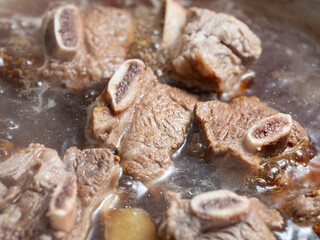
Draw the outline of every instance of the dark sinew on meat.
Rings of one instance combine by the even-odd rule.
[[[244,23],[232,16],[221,13],[216,13],[207,9],[191,8],[186,10],[174,0],[166,0],[165,20],[162,45],[170,51],[174,70],[180,76],[179,80],[207,91],[209,90],[221,93],[225,93],[225,97],[232,97],[239,94],[243,88],[243,84],[253,78],[254,74],[251,70],[248,70],[246,66],[258,59],[261,53],[261,43],[259,38]],[[177,14],[173,14],[177,10]]]
[[[107,195],[111,194],[116,186],[120,174],[119,163],[119,158],[112,154],[110,150],[106,149],[91,149],[81,151],[75,148],[68,149],[62,161],[55,150],[50,149],[38,144],[31,144],[29,147],[18,151],[5,161],[0,164],[0,239],[33,239],[40,235],[60,239],[85,239],[91,225],[92,215],[93,211],[100,205]]]
[[[169,192],[168,195],[170,199],[170,206],[166,213],[166,219],[160,228],[160,234],[163,239],[172,240],[192,240],[205,239],[209,240],[220,239],[276,239],[271,230],[280,230],[284,226],[284,221],[277,210],[270,209],[256,198],[248,198],[244,196],[240,196],[228,190],[217,190],[215,191],[200,194],[189,200],[181,198],[180,194]]]
[[[265,104],[255,97],[240,97],[228,103],[217,101],[200,102],[196,105],[195,110],[196,121],[203,131],[208,145],[209,161],[214,161],[218,158],[222,159],[222,167],[241,168],[250,172],[258,169],[262,163],[272,160],[282,160],[280,159],[294,160],[298,162],[305,162],[311,158],[311,153],[309,147],[310,141],[306,132],[299,123],[291,119],[290,115],[279,113]]]
[[[108,147],[117,148],[121,160],[121,164],[125,172],[141,180],[152,180],[162,175],[172,165],[171,160],[171,156],[183,143],[185,134],[191,121],[193,108],[198,99],[195,96],[184,91],[170,86],[158,83],[152,71],[148,67],[145,71],[145,65],[139,60],[128,60],[123,64],[110,81],[107,87],[97,99],[92,112],[91,121],[93,132],[95,138],[104,141]],[[122,83],[129,86],[126,91],[124,99],[121,106],[114,105],[116,93],[120,88],[115,86]],[[137,64],[143,72],[138,73],[139,77],[135,78],[136,74],[128,74],[131,70],[129,64]],[[128,80],[127,75],[134,76],[134,80]],[[118,109],[124,109],[121,111],[114,111]]]

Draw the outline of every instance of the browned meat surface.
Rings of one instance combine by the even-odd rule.
[[[56,232],[55,234],[57,238],[67,237],[71,239],[85,239],[91,226],[92,214],[107,196],[112,193],[117,185],[120,173],[119,162],[119,158],[113,154],[109,149],[88,149],[82,151],[74,147],[72,147],[66,151],[63,160],[69,171],[74,172],[77,178],[77,190],[78,188],[77,196],[79,204],[77,222],[75,228],[68,234],[61,232]]]
[[[320,215],[320,190],[316,190],[312,191],[308,190],[309,191],[302,191],[293,193],[288,196],[286,201],[282,204],[281,209],[285,214],[293,219],[296,223],[300,224],[307,225],[313,222],[317,221]]]
[[[180,195],[175,193],[168,193],[171,202],[169,208],[166,213],[166,221],[161,225],[160,233],[164,239],[187,240],[208,239],[206,240],[221,239],[235,239],[239,240],[244,239],[276,239],[271,230],[276,229],[272,226],[269,226],[264,217],[261,216],[254,206],[258,200],[256,199],[248,199],[247,197],[237,195],[227,190],[218,190],[211,192],[203,193],[189,200],[181,199]],[[284,223],[283,219],[276,210],[268,209],[262,202],[257,203],[266,211],[270,214],[267,218],[275,221],[280,229],[283,227]]]
[[[1,188],[5,191],[1,193],[0,206],[0,239],[30,239],[40,231],[47,223],[46,213],[50,199],[50,196],[62,176],[66,174],[65,166],[59,157],[56,151],[51,149],[46,148],[42,145],[36,144],[32,144],[27,148],[23,149],[14,154],[8,159],[0,164],[0,174]]]
[[[261,55],[261,44],[259,39],[244,23],[230,15],[214,12],[206,9],[192,8],[183,12],[179,6],[179,14],[171,17],[170,8],[176,9],[177,2],[167,0],[166,18],[176,18],[177,26],[169,24],[172,20],[165,19],[163,45],[167,48],[171,49],[172,61],[175,72],[180,76],[180,80],[189,84],[199,87],[203,90],[208,91],[215,91],[221,93],[225,93],[226,97],[231,97],[240,93],[242,85],[254,77],[254,73],[246,68],[248,64],[253,62]],[[177,36],[181,28],[183,29],[181,35]],[[168,43],[172,43],[168,48]]]
[[[218,101],[211,101],[198,103],[195,108],[195,113],[197,122],[203,131],[207,142],[209,155],[208,161],[214,162],[217,158],[221,158],[221,165],[225,168],[243,168],[243,171],[250,171],[258,169],[263,162],[283,159],[296,161],[300,162],[309,160],[311,157],[309,146],[310,142],[307,134],[300,124],[292,120],[290,115],[282,114],[264,104],[257,97],[240,97],[232,101],[229,104]]]
[[[131,127],[122,140],[119,150],[119,154],[122,166],[125,172],[142,180],[151,180],[160,176],[172,165],[171,156],[182,144],[191,121],[193,108],[197,101],[196,97],[182,90],[158,83],[142,100],[140,104],[136,106],[136,110]]]

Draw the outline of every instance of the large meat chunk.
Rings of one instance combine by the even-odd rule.
[[[189,200],[181,199],[180,195],[175,193],[168,193],[171,203],[169,208],[166,213],[166,220],[162,225],[160,229],[160,233],[164,239],[177,240],[197,240],[204,239],[208,240],[221,239],[229,240],[230,239],[276,239],[271,230],[278,230],[282,228],[285,223],[279,213],[275,210],[270,209],[258,200],[254,198],[249,199],[244,196],[240,196],[228,190],[218,190],[201,194]],[[255,210],[260,207],[259,211]]]
[[[129,130],[122,140],[119,150],[119,155],[121,159],[123,169],[127,173],[143,180],[151,180],[160,176],[172,165],[171,156],[182,144],[189,125],[191,121],[193,108],[198,99],[194,96],[182,90],[158,83],[142,100],[140,104],[136,108],[134,119]]]
[[[48,13],[43,25],[45,29],[44,34],[46,45],[46,49],[49,54],[49,58],[46,65],[40,71],[40,75],[52,81],[62,81],[68,87],[78,89],[95,82],[99,82],[111,76],[123,61],[126,55],[126,50],[132,39],[133,35],[133,28],[132,19],[129,13],[124,10],[108,7],[97,7],[85,9],[79,9],[73,5],[64,5]],[[61,35],[66,38],[65,43],[70,45],[66,47],[62,41],[52,43],[52,37]],[[56,18],[66,25],[63,29],[63,25],[59,28],[50,23],[52,20],[55,24]],[[65,19],[63,15],[63,11],[67,11]],[[66,31],[63,35],[61,31]],[[59,10],[62,12],[59,16]]]
[[[119,158],[113,154],[109,149],[87,149],[82,151],[74,147],[67,150],[63,158],[63,160],[67,167],[68,171],[72,172],[76,175],[77,183],[77,196],[79,204],[78,209],[78,214],[76,226],[72,229],[71,233],[55,232],[57,236],[66,236],[71,239],[85,239],[91,226],[92,214],[107,196],[112,193],[117,185],[120,174],[119,162]]]
[[[22,149],[0,164],[0,185],[2,190],[0,202],[0,239],[29,239],[44,227],[47,222],[45,215],[47,211],[51,195],[54,189],[66,172],[65,166],[59,157],[56,151],[51,149],[46,148],[42,145],[36,144],[31,144],[28,148]]]
[[[53,237],[57,239],[85,239],[91,225],[92,214],[108,194],[111,194],[117,184],[120,173],[119,164],[119,158],[111,153],[109,149],[90,149],[81,151],[75,148],[68,149],[62,161],[55,150],[49,149],[39,144],[31,144],[28,148],[18,151],[0,165],[0,239],[33,239],[44,233],[49,237]]]
[[[88,126],[92,125],[93,133],[96,139],[101,140],[109,147],[117,148],[121,159],[121,164],[125,172],[138,178],[138,179],[149,180],[159,177],[166,170],[171,166],[171,154],[177,150],[183,143],[185,134],[191,121],[193,108],[198,99],[195,96],[184,91],[163,84],[157,83],[156,78],[153,73],[149,68],[145,70],[144,63],[136,59],[125,61],[109,82],[107,87],[96,100]]]
[[[310,142],[307,134],[300,124],[291,119],[290,115],[279,113],[265,104],[255,97],[240,97],[228,103],[217,101],[199,102],[195,108],[196,121],[203,131],[208,144],[209,160],[214,161],[218,158],[223,158],[223,167],[241,168],[245,171],[257,170],[263,162],[280,159],[294,160],[300,162],[309,160],[311,156],[309,146]]]
[[[105,79],[110,77],[124,60],[126,56],[127,49],[131,42],[133,37],[133,21],[131,16],[127,11],[111,7],[104,7],[100,6],[90,7],[78,7],[72,4],[65,3],[56,8],[47,11],[43,19],[35,19],[32,21],[28,19],[17,19],[16,15],[12,16],[12,24],[17,30],[10,32],[4,40],[0,39],[0,54],[2,60],[0,64],[0,75],[9,80],[14,79],[27,82],[39,79],[49,81],[54,85],[66,85],[68,88],[77,89],[99,82],[105,81]],[[42,20],[42,25],[38,25]]]
[[[198,86],[202,89],[207,91],[209,90],[221,93],[225,93],[226,97],[231,97],[238,94],[243,84],[254,77],[254,73],[246,68],[246,66],[256,60],[261,55],[261,44],[259,39],[244,23],[232,16],[221,13],[216,13],[207,9],[191,8],[183,12],[177,2],[172,0],[166,0],[166,12],[163,39],[163,46],[171,52],[173,66],[176,73],[180,76],[180,80],[192,85]],[[179,14],[173,17],[170,13],[179,8]],[[171,25],[172,18],[178,18],[174,20],[181,24]],[[181,35],[177,35],[180,31]]]

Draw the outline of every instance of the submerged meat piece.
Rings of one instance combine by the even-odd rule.
[[[296,192],[288,195],[287,199],[282,203],[281,209],[286,215],[292,218],[294,222],[304,225],[308,225],[318,220],[320,215],[320,190],[312,190],[308,189],[310,190],[305,190]]]
[[[31,238],[39,232],[47,224],[46,214],[49,204],[50,196],[60,180],[66,173],[65,166],[59,157],[56,151],[45,147],[39,144],[31,144],[28,148],[22,149],[14,154],[4,162],[0,163],[0,179],[2,188],[6,189],[6,193],[1,197],[0,204],[0,239],[12,239]]]
[[[51,81],[60,83],[62,81],[67,87],[71,88],[78,89],[96,82],[100,82],[111,76],[123,61],[126,56],[126,50],[132,39],[133,33],[132,26],[132,19],[129,13],[124,10],[108,7],[97,7],[85,9],[79,9],[73,5],[63,5],[63,6],[53,10],[47,14],[43,24],[45,29],[44,34],[47,52],[49,52],[50,56],[46,64],[38,71],[40,76]],[[53,20],[46,19],[53,15]]]
[[[276,239],[271,230],[277,229],[271,224],[267,223],[262,213],[263,211],[267,211],[269,219],[274,217],[274,221],[279,224],[280,229],[284,226],[284,221],[277,211],[268,208],[256,199],[249,199],[244,196],[240,196],[228,190],[219,190],[201,194],[189,200],[181,199],[180,194],[172,193],[168,193],[171,202],[170,207],[166,213],[166,220],[162,225],[160,229],[160,233],[164,239],[186,240],[209,239],[207,240],[220,239]],[[257,212],[255,207],[257,200],[262,208],[261,213]]]
[[[172,165],[171,156],[182,144],[191,121],[193,108],[197,101],[196,97],[182,90],[158,83],[141,101],[135,108],[135,114],[130,129],[123,138],[119,150],[119,155],[121,159],[121,164],[125,172],[136,177],[138,179],[146,181],[154,179],[162,175]]]
[[[218,101],[201,102],[196,105],[195,112],[197,122],[203,130],[208,145],[209,161],[216,161],[218,157],[224,161],[220,164],[226,168],[241,168],[245,171],[257,170],[262,163],[273,160],[279,160],[283,159],[299,161],[308,161],[311,157],[309,146],[310,142],[307,134],[300,124],[292,120],[290,115],[282,114],[264,104],[257,97],[240,97],[232,101],[229,104]]]
[[[195,96],[184,91],[164,84],[157,83],[156,78],[151,69],[143,70],[144,64],[139,60],[127,60],[111,79],[121,77],[120,84],[116,85],[117,81],[110,81],[107,87],[96,100],[88,126],[92,127],[95,138],[99,140],[103,140],[108,147],[117,148],[121,160],[121,164],[125,172],[136,177],[141,180],[151,180],[156,178],[163,174],[171,165],[171,156],[182,144],[189,125],[191,121],[192,113],[195,104],[198,100]],[[123,91],[125,96],[121,97],[121,106],[115,104],[118,92],[123,96]],[[138,73],[130,73],[130,67],[127,67],[133,63]],[[122,73],[122,68],[129,70],[129,77]]]
[[[85,239],[91,226],[92,216],[93,213],[106,197],[108,195],[112,193],[117,184],[120,175],[119,158],[113,154],[109,149],[87,149],[82,151],[74,147],[67,150],[63,158],[63,160],[70,172],[74,172],[77,178],[77,196],[79,204],[78,209],[78,216],[76,225],[70,233],[55,232],[57,236],[61,235],[71,239]]]
[[[134,115],[134,106],[139,103],[142,97],[153,88],[157,81],[156,78],[151,69],[144,69],[144,64],[139,60],[128,60],[121,65],[121,66],[109,82],[107,86],[96,100],[91,107],[93,110],[87,128],[91,129],[95,138],[104,142],[107,147],[113,148],[118,147],[121,139],[126,130],[131,123]],[[116,98],[121,95],[122,102],[126,105],[120,105],[116,103],[115,104]],[[137,74],[127,67],[132,65],[137,67]],[[119,83],[118,87],[115,86],[119,75],[124,77]],[[127,71],[128,76],[123,74],[122,69],[127,69],[131,71]],[[114,108],[119,112],[115,113]]]
[[[169,13],[171,8],[178,4],[177,2],[167,1],[163,42],[167,49],[168,42],[171,42],[170,50],[172,57],[172,61],[175,72],[180,76],[180,80],[189,84],[197,86],[206,91],[215,91],[221,93],[226,93],[226,96],[233,96],[239,93],[243,84],[254,77],[254,73],[246,68],[246,66],[256,60],[261,55],[261,44],[259,39],[244,23],[230,15],[214,12],[206,9],[192,8],[188,10],[187,20],[185,22],[185,15],[182,13],[173,17]],[[174,20],[181,24],[177,26],[171,26],[170,22],[174,22]],[[182,27],[184,27],[182,33],[179,37],[177,34]],[[175,38],[175,42],[170,40]],[[182,8],[181,5],[178,9]]]
[[[47,11],[44,15],[43,19],[35,18],[25,18],[21,19],[17,16],[12,16],[11,24],[14,31],[9,32],[7,37],[0,40],[0,76],[8,80],[18,80],[27,83],[35,81],[38,79],[49,81],[53,85],[65,85],[69,88],[78,89],[103,81],[110,77],[124,60],[126,56],[126,51],[132,40],[133,36],[133,21],[131,16],[127,11],[111,7],[104,7],[100,6],[90,7],[78,7],[73,4],[68,4],[64,3],[58,7]]]

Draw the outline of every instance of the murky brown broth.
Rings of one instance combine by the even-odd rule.
[[[320,44],[303,30],[285,20],[253,6],[245,1],[201,0],[203,1],[183,1],[185,5],[204,7],[232,14],[246,22],[262,40],[263,54],[252,67],[257,76],[247,91],[247,95],[254,95],[281,112],[290,114],[305,127],[311,138],[316,151],[320,149],[320,81]],[[146,210],[158,226],[168,206],[168,202],[165,197],[165,192],[169,190],[181,192],[183,196],[188,198],[205,191],[224,188],[231,189],[239,193],[258,197],[274,207],[286,194],[284,189],[270,183],[280,171],[288,176],[291,181],[295,181],[304,187],[320,186],[320,166],[319,157],[316,157],[307,164],[291,164],[284,161],[265,167],[270,168],[269,175],[254,181],[249,180],[239,183],[236,174],[230,173],[226,176],[213,166],[203,162],[204,150],[202,138],[197,127],[192,123],[184,145],[173,157],[174,167],[172,174],[162,181],[146,188],[125,174],[120,178],[119,186],[125,193],[118,207],[140,207]],[[7,139],[12,141],[16,147],[25,147],[32,142],[41,143],[48,147],[57,149],[61,156],[69,146],[76,146],[81,149],[93,146],[85,139],[86,108],[103,89],[104,84],[97,85],[75,93],[65,89],[53,89],[39,78],[28,89],[22,84],[4,79],[0,79],[0,139]],[[131,57],[142,57],[151,66],[162,82],[171,82],[166,74],[166,58],[155,59],[154,52],[158,52],[161,32],[159,22],[153,23],[156,18],[152,11],[134,10],[138,4],[136,0],[133,4],[123,1],[95,1],[100,4],[124,7],[140,16],[140,11],[145,13],[140,25],[146,23],[147,27],[137,36],[138,42],[131,47]],[[20,0],[3,2],[4,9],[8,9],[12,12],[0,11],[0,46],[8,38],[15,35],[15,29],[27,30],[35,16],[41,16],[48,4],[39,0],[32,1],[23,8]],[[287,220],[287,225],[284,231],[275,233],[279,239],[317,239],[311,227],[300,227]],[[96,239],[102,236],[104,230],[97,213],[89,239]],[[3,19],[27,19],[11,23]],[[209,99],[213,96],[203,95],[203,99]],[[86,0],[78,2],[86,5]],[[145,2],[150,6],[150,2]]]

